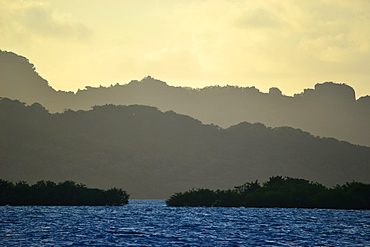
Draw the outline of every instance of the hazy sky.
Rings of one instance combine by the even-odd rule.
[[[370,0],[198,0],[0,0],[0,49],[14,52],[28,58],[36,67],[37,72],[47,80],[51,86],[58,90],[75,91],[86,86],[107,86],[118,83],[125,84],[134,79],[139,80],[148,75],[166,82],[170,85],[197,87],[212,85],[225,85],[254,86],[266,93],[270,87],[278,87],[287,95],[301,92],[306,88],[312,88],[318,82],[331,81],[348,84],[355,88],[357,97],[370,94]]]

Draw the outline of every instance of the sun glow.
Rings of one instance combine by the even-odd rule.
[[[278,0],[256,1],[245,0],[185,1],[174,0],[156,1],[143,0],[133,1],[109,0],[105,1],[85,0],[76,1],[42,0],[0,0],[0,49],[11,51],[24,56],[34,63],[39,74],[48,80],[49,84],[59,90],[75,91],[86,86],[121,84],[150,75],[166,82],[171,85],[197,87],[203,87],[209,85],[225,85],[254,86],[265,92],[271,87],[278,87],[287,95],[301,92],[305,88],[311,88],[318,82],[331,81],[348,84],[355,88],[357,97],[370,94],[370,89],[368,64],[370,64],[370,14],[370,1],[332,1],[322,0],[308,1]]]

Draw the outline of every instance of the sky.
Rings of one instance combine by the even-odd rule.
[[[264,93],[272,87],[277,87],[286,95],[293,95],[322,82],[329,81],[348,84],[354,88],[358,97],[370,94],[370,1],[364,0],[164,0],[0,0],[0,49],[13,52],[29,59],[35,66],[37,71],[55,90],[74,91],[90,86],[109,86],[116,83],[125,84],[133,80],[140,80],[149,75],[170,85],[198,88],[214,85],[235,85],[243,87],[254,86]]]

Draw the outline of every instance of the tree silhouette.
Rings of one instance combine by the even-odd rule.
[[[25,205],[32,205],[55,206],[61,205],[78,206],[86,205],[95,206],[109,205],[118,206],[128,204],[129,195],[124,190],[116,188],[106,190],[87,188],[85,185],[76,183],[68,180],[57,184],[51,181],[47,181],[41,180],[30,187],[26,182],[21,181],[14,184],[5,180],[0,179],[0,205],[12,205],[16,206]]]
[[[196,189],[172,195],[166,202],[168,206],[202,206],[237,207],[241,206],[248,207],[267,207],[326,208],[355,209],[370,209],[370,185],[357,182],[346,183],[346,184],[329,189],[320,184],[311,182],[307,180],[295,178],[278,176],[273,176],[261,186],[256,182],[246,183],[231,190],[220,190],[214,191],[207,189]]]

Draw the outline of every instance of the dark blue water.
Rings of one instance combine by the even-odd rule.
[[[370,246],[370,211],[358,210],[285,209],[229,208],[174,208],[165,206],[164,201],[148,201],[132,200],[129,205],[121,207],[0,207],[0,245],[9,246]]]

